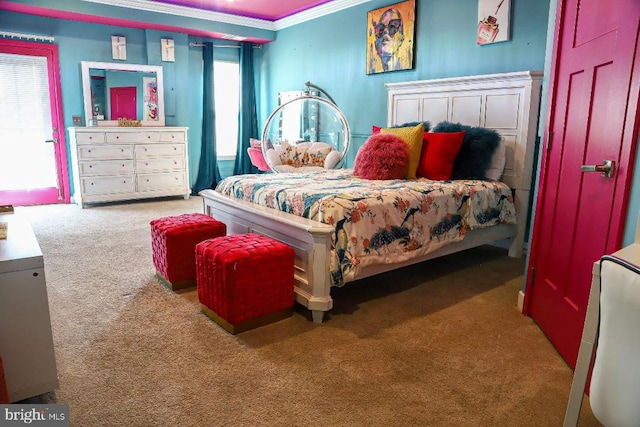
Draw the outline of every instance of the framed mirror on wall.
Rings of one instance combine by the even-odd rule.
[[[162,66],[82,61],[81,66],[83,97],[85,113],[85,123],[89,126],[92,122],[100,126],[118,126],[118,119],[139,120],[142,126],[165,126]]]

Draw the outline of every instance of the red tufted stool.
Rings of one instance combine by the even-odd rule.
[[[222,237],[201,242],[196,247],[197,291],[201,309],[205,314],[229,332],[235,334],[286,318],[291,316],[294,303],[294,251],[290,246],[263,235],[249,233]]]
[[[153,261],[157,271],[156,275],[160,281],[174,291],[196,286],[195,249],[196,244],[208,239],[226,235],[226,225],[205,214],[197,213],[190,213],[181,215],[164,217],[150,221],[153,255]]]

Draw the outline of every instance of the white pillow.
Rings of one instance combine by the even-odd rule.
[[[497,181],[501,179],[505,167],[506,161],[506,147],[502,138],[501,137],[499,145],[496,149],[492,156],[490,164],[485,173],[487,179]]]
[[[271,166],[275,166],[280,165],[282,164],[280,155],[275,149],[271,148],[266,151],[266,156],[268,161]]]
[[[326,143],[317,141],[318,142],[313,142],[307,143],[310,151],[315,151],[327,149],[333,150],[335,148],[330,144]]]
[[[342,157],[341,153],[336,150],[332,150],[326,157],[324,163],[324,168],[327,169],[332,169],[341,161]]]

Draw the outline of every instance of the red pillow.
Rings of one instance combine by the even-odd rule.
[[[417,177],[424,177],[434,180],[450,180],[453,167],[455,160],[462,145],[466,131],[458,132],[442,132],[444,133],[425,132],[423,145],[420,159],[416,173]]]
[[[364,179],[377,180],[382,180],[403,179],[407,172],[409,165],[409,149],[406,143],[398,136],[391,134],[377,134],[369,137],[359,150],[354,163],[354,175]]]

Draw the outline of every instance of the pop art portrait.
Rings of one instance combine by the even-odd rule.
[[[366,69],[367,74],[373,74],[385,72],[413,69],[413,51],[415,28],[415,0],[409,0],[394,4],[367,12],[367,49],[366,58],[367,62]]]

